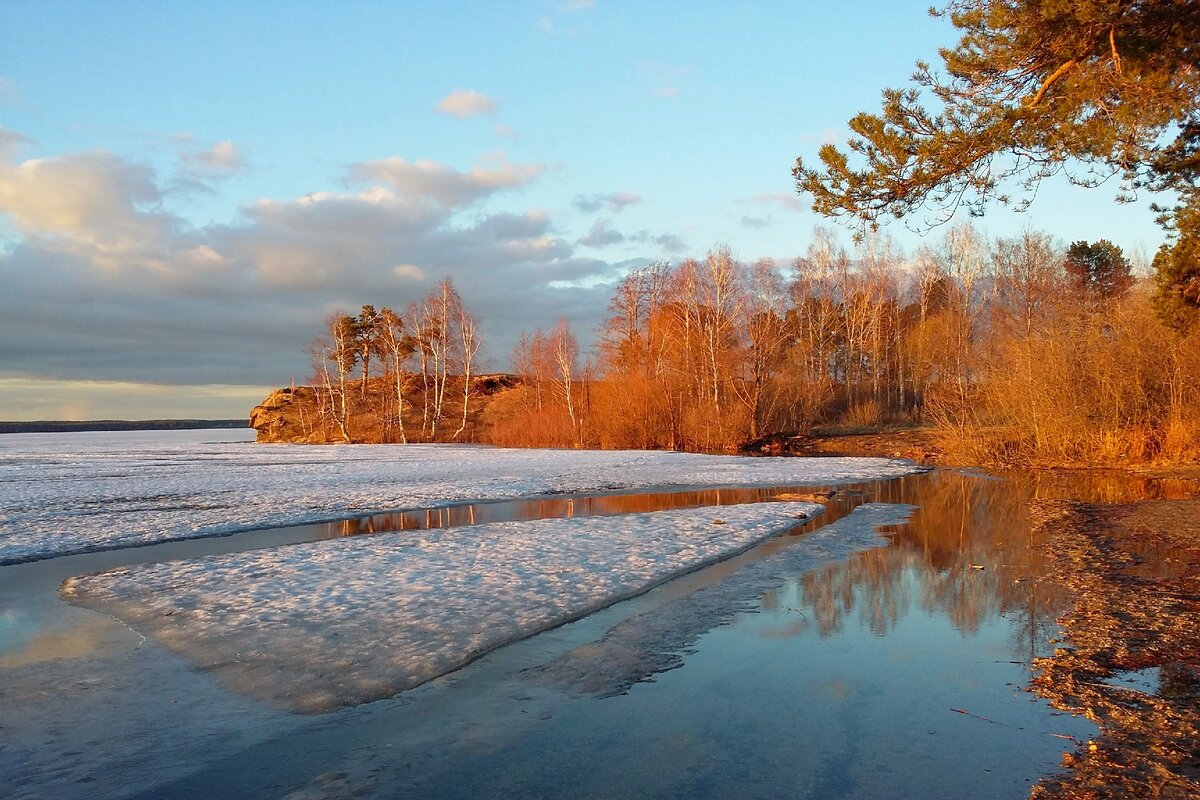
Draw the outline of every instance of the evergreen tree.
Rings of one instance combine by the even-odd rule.
[[[1101,239],[1093,244],[1083,241],[1074,242],[1068,250],[1064,263],[1064,267],[1074,286],[1082,293],[1101,300],[1111,300],[1123,296],[1133,284],[1131,264],[1123,255],[1121,248],[1109,241]]]
[[[1153,259],[1155,290],[1153,298],[1155,310],[1163,322],[1181,333],[1187,332],[1200,316],[1200,232],[1189,226],[1184,228],[1179,238],[1171,245],[1163,245]],[[1200,214],[1194,214],[1187,219],[1200,222]]]
[[[849,153],[829,144],[820,149],[818,169],[798,159],[793,174],[800,192],[812,195],[814,211],[833,216],[848,216],[868,225],[923,209],[935,215],[928,223],[942,222],[962,204],[979,213],[989,199],[1008,201],[1003,188],[1011,178],[1027,192],[1048,176],[1065,172],[1074,183],[1091,186],[1117,174],[1129,189],[1173,190],[1181,194],[1181,206],[1163,214],[1167,224],[1200,205],[1200,75],[1197,50],[1200,39],[1200,3],[1190,0],[953,0],[938,15],[947,15],[962,35],[955,48],[941,50],[944,72],[919,62],[911,88],[885,90],[881,114],[859,114],[850,121]],[[1067,170],[1072,163],[1086,165],[1084,170]]]

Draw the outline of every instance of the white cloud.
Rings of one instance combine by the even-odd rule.
[[[358,163],[351,166],[348,178],[355,182],[377,181],[389,184],[404,197],[424,199],[446,207],[455,207],[467,204],[500,190],[522,187],[534,180],[545,171],[545,167],[537,164],[511,164],[502,154],[494,159],[495,166],[478,165],[465,172],[461,172],[441,163],[425,160],[413,162],[397,157]]]
[[[670,233],[654,234],[646,230],[642,230],[628,237],[629,241],[656,246],[666,253],[671,254],[683,253],[687,248],[685,240],[679,235]]]
[[[230,265],[230,261],[207,244],[202,244],[181,253],[180,260],[191,268],[199,270],[208,269],[220,269]]]
[[[152,261],[164,230],[179,225],[178,220],[161,211],[162,193],[152,169],[129,163],[110,153],[95,151],[52,158],[27,160],[18,164],[0,163],[0,213],[9,214],[26,238],[39,240],[46,246],[74,252],[86,251],[98,266],[109,269],[124,265]]]
[[[628,207],[641,202],[641,196],[628,192],[615,192],[604,194],[581,195],[572,200],[575,207],[587,213],[594,213],[606,207],[613,214],[619,213]]]
[[[414,281],[423,281],[426,273],[417,266],[412,264],[396,264],[392,270],[395,275],[403,280]]]
[[[438,113],[447,114],[461,119],[479,115],[494,113],[497,107],[495,101],[483,94],[473,90],[457,90],[447,95],[440,100],[435,109]]]
[[[576,256],[574,243],[558,234],[559,223],[543,209],[483,211],[476,202],[533,181],[545,170],[541,165],[512,164],[498,154],[465,171],[435,162],[393,158],[353,165],[348,178],[364,184],[353,191],[320,190],[294,199],[264,198],[244,206],[235,222],[194,227],[162,210],[167,183],[149,168],[101,151],[16,162],[0,162],[0,214],[17,235],[8,248],[0,250],[0,377],[25,376],[47,381],[98,380],[190,385],[287,383],[307,380],[310,368],[305,345],[321,331],[323,317],[335,308],[353,309],[366,302],[400,308],[424,295],[437,279],[452,276],[469,307],[479,315],[495,368],[507,368],[505,356],[522,328],[566,314],[580,331],[594,328],[608,299],[605,284],[617,275],[616,264]],[[46,401],[33,416],[57,416],[65,412]]]
[[[206,174],[225,174],[237,172],[244,166],[243,157],[234,143],[227,140],[216,143],[206,150],[196,151],[185,151],[180,153],[181,160],[190,167]]]
[[[643,61],[638,64],[638,69],[646,76],[650,83],[652,93],[661,97],[674,98],[680,96],[683,91],[682,86],[684,79],[689,78],[694,71],[691,66],[683,65],[673,65],[650,61]]]
[[[14,158],[18,150],[25,144],[29,142],[27,138],[16,132],[0,126],[0,161],[7,162]]]
[[[826,127],[814,133],[809,133],[799,136],[799,141],[804,144],[835,144],[849,136],[850,132],[845,129],[830,128]]]
[[[624,235],[612,227],[610,219],[596,219],[587,234],[579,239],[577,243],[594,248],[601,248],[623,243],[625,239]]]
[[[752,202],[762,205],[774,204],[789,210],[798,212],[802,212],[806,210],[805,204],[796,195],[780,192],[775,193],[763,193],[756,195],[751,198]]]
[[[0,75],[0,105],[14,106],[18,104],[21,98],[20,92],[15,82],[8,78]]]

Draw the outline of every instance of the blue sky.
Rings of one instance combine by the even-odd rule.
[[[605,312],[610,285],[627,269],[653,259],[699,255],[721,242],[746,261],[769,255],[784,264],[804,251],[819,220],[794,193],[790,170],[797,155],[812,157],[822,141],[843,140],[852,114],[878,108],[879,91],[905,81],[915,61],[954,41],[948,22],[928,17],[923,3],[646,3],[574,1],[522,3],[0,3],[0,261],[0,419],[244,415],[269,387],[308,378],[307,346],[330,311],[369,302],[401,308],[448,274],[482,320],[492,367],[502,369],[519,330],[567,316],[585,340]],[[1027,214],[995,210],[976,224],[989,235],[1011,235],[1029,224],[1066,240],[1109,238],[1132,252],[1152,253],[1162,237],[1146,204],[1116,206],[1110,189],[1084,190],[1048,184]],[[887,231],[906,249],[937,241],[893,223]]]

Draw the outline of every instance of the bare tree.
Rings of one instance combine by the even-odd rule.
[[[1020,236],[997,240],[993,249],[993,265],[999,307],[1009,316],[1018,320],[1026,336],[1032,333],[1035,323],[1046,311],[1063,279],[1060,271],[1064,256],[1048,234],[1026,230]]]
[[[396,420],[402,444],[408,442],[404,419],[405,399],[404,390],[406,376],[405,365],[417,348],[417,340],[408,333],[403,319],[390,308],[384,307],[380,312],[376,321],[376,338],[384,354],[389,358],[396,400]]]
[[[346,385],[347,377],[354,367],[357,357],[355,338],[355,319],[338,310],[326,318],[326,334],[315,341],[311,349],[318,383],[322,415],[327,411],[334,421],[343,440],[350,443],[350,418]],[[329,372],[331,363],[337,378]]]
[[[565,318],[560,318],[548,336],[548,346],[555,365],[555,381],[559,397],[570,420],[575,447],[580,447],[580,427],[575,408],[572,382],[578,367],[578,344]]]
[[[455,357],[458,341],[454,331],[461,302],[451,280],[447,278],[440,282],[422,304],[422,308],[429,351],[433,397],[429,409],[429,436],[436,439],[438,426],[444,417],[444,409],[451,367]]]
[[[477,357],[481,347],[481,341],[478,330],[478,323],[474,316],[466,310],[462,304],[461,299],[457,299],[456,316],[461,375],[463,383],[463,396],[462,415],[460,425],[453,437],[457,439],[466,428],[467,423],[469,403],[472,391],[472,379]]]
[[[779,371],[782,359],[792,339],[786,319],[786,293],[782,279],[773,260],[768,258],[757,261],[749,272],[744,321],[749,348],[748,357],[743,360],[749,374],[736,381],[734,387],[749,410],[750,438],[757,438],[765,424],[774,417],[777,397],[768,391],[773,378]]]

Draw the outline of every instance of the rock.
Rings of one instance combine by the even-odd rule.
[[[250,426],[257,431],[256,442],[301,442],[324,441],[321,437],[314,438],[312,417],[316,404],[316,393],[311,387],[301,386],[275,390],[260,404],[250,412]]]

